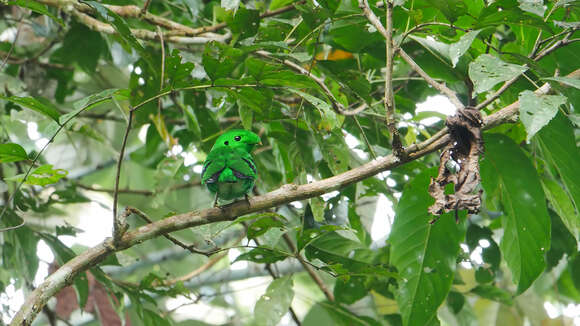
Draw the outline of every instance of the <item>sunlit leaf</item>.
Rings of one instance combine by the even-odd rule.
[[[527,139],[529,140],[541,129],[550,122],[550,120],[556,115],[559,106],[565,104],[567,100],[565,96],[557,95],[543,95],[539,96],[531,91],[528,90],[521,92],[519,97],[520,105],[520,119],[526,128],[527,132]]]
[[[254,309],[255,320],[258,325],[270,326],[274,326],[278,324],[283,316],[286,314],[294,296],[292,276],[284,276],[271,282],[267,289],[265,294],[260,297]]]
[[[476,93],[481,93],[490,90],[495,85],[500,82],[509,80],[521,74],[527,70],[526,67],[514,64],[507,63],[496,57],[488,54],[482,54],[469,64],[469,76],[474,84]]]

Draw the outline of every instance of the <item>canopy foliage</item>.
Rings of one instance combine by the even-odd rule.
[[[135,325],[434,325],[553,324],[543,305],[560,308],[580,301],[580,255],[578,251],[580,193],[578,107],[580,100],[580,6],[577,1],[507,0],[488,1],[364,0],[251,0],[124,0],[120,1],[11,0],[0,3],[0,193],[2,321],[14,324],[54,324],[60,319],[80,323],[112,325],[124,319]],[[259,178],[252,198],[221,209],[211,207],[213,199],[200,181],[201,166],[216,138],[225,130],[242,127],[260,134],[263,144],[254,152]],[[454,107],[458,114],[446,124],[443,106]],[[194,307],[196,313],[183,315],[181,304]],[[70,316],[79,306],[90,313]],[[242,282],[260,276],[267,283]],[[571,316],[559,316],[567,324]]]

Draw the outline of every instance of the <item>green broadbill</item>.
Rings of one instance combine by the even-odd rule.
[[[216,194],[216,198],[214,204],[216,207],[218,199],[225,200],[231,200],[245,196],[253,188],[257,175],[257,169],[251,153],[255,145],[261,143],[259,136],[252,132],[245,130],[231,130],[221,135],[216,141],[209,153],[204,163],[202,173],[202,183],[206,185],[211,192]]]

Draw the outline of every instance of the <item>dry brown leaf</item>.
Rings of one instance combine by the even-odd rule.
[[[431,180],[429,191],[435,202],[429,209],[430,214],[437,215],[451,211],[456,211],[456,220],[458,219],[457,211],[466,209],[470,215],[479,212],[481,205],[481,196],[482,190],[480,189],[479,155],[483,153],[483,143],[481,131],[482,121],[480,112],[473,108],[469,107],[458,111],[456,115],[448,118],[446,124],[452,139],[444,149],[440,157],[440,166],[437,178]],[[445,185],[454,183],[455,194],[445,194]],[[458,166],[457,171],[453,171],[452,166]],[[437,218],[430,222],[435,223]]]

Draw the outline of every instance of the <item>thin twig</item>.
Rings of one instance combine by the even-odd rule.
[[[151,2],[151,0],[146,0],[146,1],[142,9],[141,10],[141,15],[145,15],[147,12],[149,6]]]
[[[0,70],[1,72],[10,57],[14,49],[21,31],[24,14],[19,18],[18,25],[16,33],[13,42],[12,42],[9,50],[2,62],[0,66]]]
[[[377,156],[370,143],[361,125],[356,116],[353,116],[353,119],[359,130],[368,149],[372,156],[374,160],[375,158],[376,160]]]
[[[116,169],[115,183],[113,197],[113,235],[114,243],[117,243],[121,238],[128,228],[126,221],[126,217],[123,213],[122,216],[117,216],[118,197],[119,191],[119,187],[121,171],[122,163],[123,163],[125,150],[128,138],[131,128],[133,117],[133,111],[130,109],[127,125],[124,136],[123,138]]]
[[[215,248],[211,250],[204,251],[197,249],[192,245],[187,245],[169,234],[164,234],[163,236],[170,241],[182,248],[191,252],[191,253],[204,255],[208,257],[222,250],[219,248]],[[145,213],[136,208],[127,206],[126,209],[129,212],[138,216],[150,224],[155,222],[149,218]]]
[[[458,110],[466,108],[457,96],[457,94],[442,83],[439,83],[430,76],[419,66],[415,62],[402,48],[399,48],[398,51],[402,59],[408,63],[411,68],[417,72],[427,83],[445,95]]]
[[[158,25],[157,27],[157,31],[160,41],[162,58],[161,56],[161,74],[159,91],[161,92],[163,90],[165,74],[165,47],[164,43],[163,34],[160,27]],[[161,119],[161,111],[162,105],[161,98],[159,98],[158,101],[158,111],[159,119]]]
[[[284,232],[283,237],[285,242],[289,248],[291,252],[293,252],[296,258],[302,265],[312,279],[317,285],[324,294],[329,301],[334,302],[335,300],[334,294],[330,291],[318,274],[312,269],[311,265],[308,264],[297,250],[297,248],[288,234]]]

